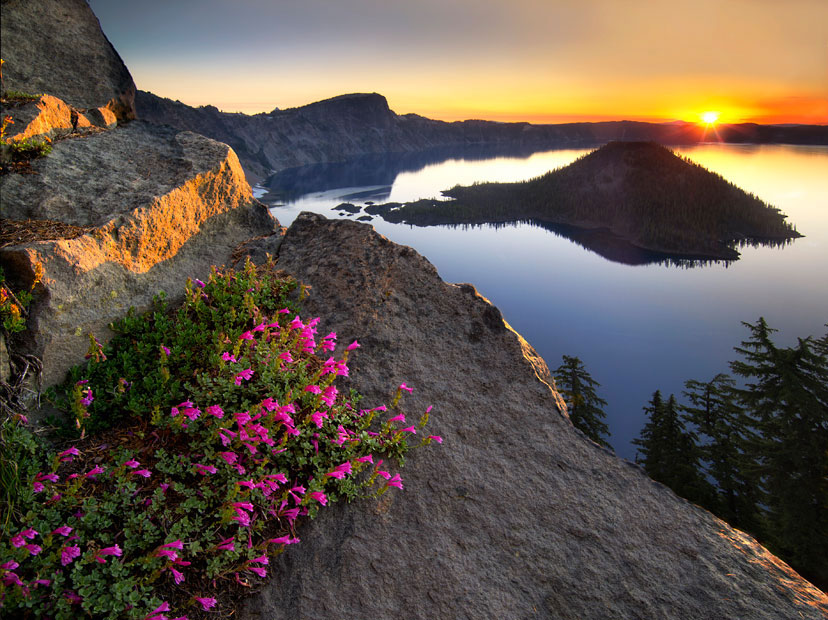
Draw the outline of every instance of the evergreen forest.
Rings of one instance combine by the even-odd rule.
[[[774,331],[762,317],[754,324],[744,322],[750,336],[734,349],[740,358],[729,363],[732,374],[720,373],[708,381],[688,380],[680,402],[673,394],[666,398],[657,390],[645,408],[648,420],[636,441],[638,461],[652,478],[665,484],[681,496],[709,510],[732,525],[751,534],[818,587],[828,589],[828,333],[820,338],[799,338],[795,346],[778,347],[771,338]]]

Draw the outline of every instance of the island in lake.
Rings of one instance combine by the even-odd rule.
[[[441,225],[498,224],[530,222],[582,241],[587,237],[601,237],[661,255],[697,259],[734,260],[740,255],[735,247],[750,243],[784,243],[801,236],[780,210],[745,192],[721,177],[657,144],[650,142],[611,142],[568,165],[529,181],[513,183],[487,183],[456,187],[442,192],[449,200],[426,199],[404,204],[392,203],[367,207],[365,211],[391,222],[423,226]]]

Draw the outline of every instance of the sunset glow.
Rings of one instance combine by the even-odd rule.
[[[223,111],[253,113],[289,108],[346,93],[374,91],[385,96],[395,113],[414,113],[441,120],[481,119],[543,123],[615,120],[700,122],[702,112],[719,111],[718,123],[828,123],[828,54],[824,26],[828,21],[828,3],[823,0],[793,0],[789,3],[746,0],[667,0],[663,2],[599,0],[494,0],[490,2],[427,0],[411,3],[370,0],[340,0],[335,3],[271,3],[262,1],[201,0],[195,25],[190,3],[154,0],[138,3],[89,0],[107,35],[122,56],[139,88],[192,105],[214,105]]]
[[[708,125],[712,125],[716,123],[720,117],[720,113],[717,111],[709,111],[702,113],[701,118],[704,123]]]

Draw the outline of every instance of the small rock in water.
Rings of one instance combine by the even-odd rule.
[[[361,208],[351,203],[344,202],[332,208],[332,210],[343,211],[352,214],[360,212]]]

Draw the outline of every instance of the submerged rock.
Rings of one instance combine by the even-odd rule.
[[[543,361],[471,285],[444,284],[432,265],[412,249],[391,242],[366,225],[303,213],[288,230],[280,250],[279,266],[314,288],[306,303],[308,316],[325,316],[324,330],[335,329],[342,344],[358,339],[362,346],[352,353],[350,385],[364,394],[366,407],[389,401],[403,380],[415,390],[402,401],[410,423],[416,421],[429,404],[434,406],[427,432],[443,436],[444,442],[412,453],[401,471],[406,491],[386,494],[380,500],[333,506],[299,532],[303,541],[271,563],[273,580],[244,607],[244,620],[314,618],[620,618],[823,618],[828,611],[828,598],[750,538],[648,478],[642,470],[592,443],[571,426]]]

